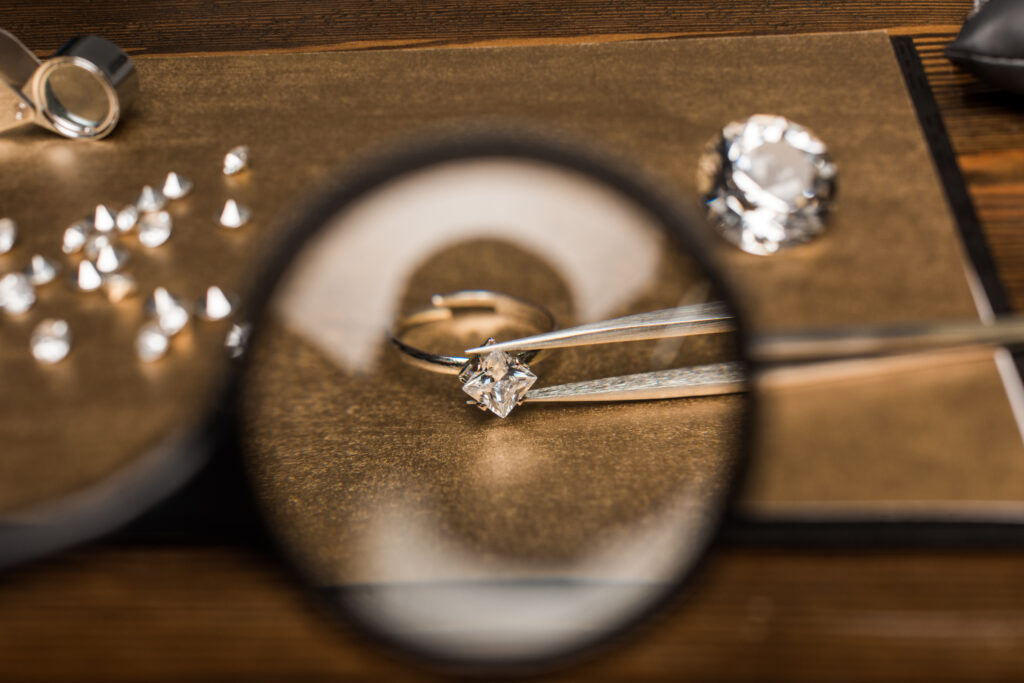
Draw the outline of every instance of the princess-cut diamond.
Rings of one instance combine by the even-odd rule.
[[[811,240],[823,231],[835,190],[836,169],[823,142],[807,129],[781,116],[755,115],[744,121],[730,123],[708,146],[698,164],[698,187],[705,204],[709,218],[724,238],[748,253],[764,255]]]
[[[459,373],[459,378],[463,383],[463,391],[471,397],[481,409],[488,410],[502,418],[507,417],[514,408],[524,399],[529,389],[536,382],[537,377],[525,363],[502,351],[495,351],[472,357]],[[493,344],[495,340],[489,339],[486,345]]]

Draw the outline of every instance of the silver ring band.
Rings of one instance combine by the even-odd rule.
[[[470,359],[464,356],[451,356],[433,353],[408,345],[401,339],[412,329],[422,325],[443,322],[453,319],[459,312],[484,312],[507,316],[525,321],[543,332],[553,330],[556,325],[553,315],[541,306],[501,293],[484,290],[464,290],[446,294],[438,294],[431,297],[431,306],[401,317],[396,320],[389,334],[390,341],[402,355],[406,362],[431,371],[447,374],[458,374]],[[520,353],[516,356],[524,362],[528,362],[536,357],[539,352],[535,350]]]

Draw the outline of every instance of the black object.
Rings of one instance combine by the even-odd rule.
[[[976,12],[969,16],[956,40],[945,49],[945,56],[955,64],[996,87],[1024,95],[1024,3],[1019,0],[989,0]]]

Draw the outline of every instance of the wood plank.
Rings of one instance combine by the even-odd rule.
[[[655,620],[589,661],[560,675],[562,679],[619,680],[626,678],[735,681],[984,680],[1016,679],[1024,668],[1024,595],[1020,588],[1024,555],[1006,552],[942,553],[886,552],[730,551],[716,553],[686,600],[674,604]],[[379,676],[394,680],[417,680],[425,677],[344,628],[334,629],[280,570],[260,556],[232,548],[107,548],[73,553],[5,577],[0,589],[0,676],[5,681],[77,681],[86,675],[106,682],[203,680],[290,681]]]
[[[477,2],[470,0],[383,3],[370,0],[256,0],[229,2],[181,0],[171,3],[123,3],[3,0],[0,7],[4,27],[41,53],[55,50],[69,37],[83,33],[99,34],[135,52],[168,53],[334,47],[356,43],[407,41],[423,44],[558,36],[563,37],[603,34],[676,33],[710,35],[839,31],[960,23],[972,4],[969,0],[906,0],[882,3],[875,0],[835,0],[826,7],[808,0],[773,0],[753,2],[642,0],[551,2],[544,0]]]

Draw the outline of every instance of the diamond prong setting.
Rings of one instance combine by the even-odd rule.
[[[503,351],[494,351],[472,356],[459,373],[459,378],[463,385],[461,389],[473,399],[471,403],[502,418],[507,417],[525,398],[528,391],[536,381],[537,377],[526,363]],[[489,339],[485,346],[496,343],[494,339]]]

